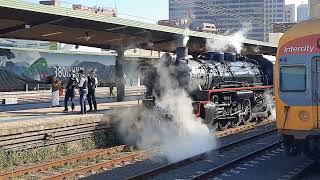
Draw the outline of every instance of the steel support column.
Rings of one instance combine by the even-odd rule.
[[[121,49],[117,49],[116,66],[115,71],[116,77],[117,95],[117,101],[119,102],[124,100],[125,94],[125,90],[124,77],[123,68],[124,54],[125,50]]]

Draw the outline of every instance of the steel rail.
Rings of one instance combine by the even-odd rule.
[[[95,150],[88,152],[83,153],[83,154],[76,156],[72,156],[59,160],[49,162],[41,164],[37,164],[33,166],[26,168],[17,169],[17,170],[0,175],[0,179],[5,179],[9,177],[14,177],[21,176],[32,173],[37,172],[41,172],[49,169],[52,167],[74,162],[80,160],[94,158],[98,156],[104,156],[102,155],[112,154],[117,152],[123,150],[124,146],[117,146],[117,147],[105,149]],[[243,125],[247,127],[241,127],[240,126],[238,130],[234,130],[238,128],[238,127],[233,130],[229,133],[224,133],[224,136],[225,136],[244,131],[249,129],[252,128],[252,125]],[[234,142],[219,148],[220,149],[215,149],[217,150],[229,147],[230,146],[235,145],[242,142],[243,140],[238,141],[240,142]],[[249,140],[256,137],[264,134],[269,132],[265,132],[259,135],[253,136],[248,138],[247,140]],[[161,149],[159,148],[155,148],[157,149],[149,150],[150,151],[155,151]],[[270,130],[269,133],[270,132],[274,130]],[[219,136],[219,137],[223,137],[223,136]]]
[[[124,150],[126,146],[122,145],[120,146],[113,147],[111,148],[94,150],[92,151],[82,153],[78,155],[69,156],[69,157],[62,159],[49,162],[45,163],[41,163],[28,167],[15,170],[14,171],[5,173],[0,175],[0,179],[8,179],[12,177],[17,177],[32,173],[45,171],[53,167],[57,167],[68,163],[72,163],[81,160],[89,159],[116,153]]]
[[[239,126],[232,128],[227,129],[222,131],[218,131],[213,134],[217,137],[218,137],[218,138],[227,136],[232,135],[237,133],[246,131],[257,127],[265,125],[270,124],[273,122],[274,122],[274,120],[268,119],[263,121],[262,121],[258,123],[253,122],[248,124]]]
[[[81,128],[77,129],[80,131],[77,133],[73,133],[71,134],[66,131],[65,135],[61,135],[56,137],[54,136],[53,138],[49,139],[48,140],[44,138],[46,134],[45,133],[39,136],[39,135],[32,137],[28,137],[24,139],[24,140],[17,143],[12,143],[7,145],[1,146],[0,147],[1,149],[8,150],[8,149],[13,150],[24,150],[36,148],[47,147],[59,144],[66,142],[71,142],[83,139],[90,137],[95,134],[111,131],[113,127],[106,127],[100,129],[96,128],[92,128],[91,130]]]
[[[317,164],[316,161],[309,160],[311,161],[307,162],[306,166],[300,170],[295,174],[290,177],[290,180],[299,180],[303,179],[303,176],[311,169]]]
[[[111,168],[116,165],[120,164],[124,164],[126,162],[142,157],[145,152],[144,151],[140,151],[140,152],[133,153],[122,157],[107,161],[89,166],[75,169],[59,174],[47,177],[43,177],[42,179],[49,180],[57,180],[66,179],[72,177],[79,176],[79,175],[100,171],[98,170],[103,170],[107,168]]]
[[[282,141],[278,141],[257,150],[253,152],[249,153],[234,160],[232,160],[222,165],[211,169],[206,172],[201,174],[197,176],[192,178],[192,180],[196,180],[207,179],[217,174],[219,174],[225,170],[230,168],[239,163],[252,158],[258,155],[259,154],[269,150],[280,146],[281,142]]]
[[[227,148],[232,147],[238,145],[242,143],[245,143],[253,139],[261,137],[266,135],[272,133],[276,132],[278,130],[275,128],[252,136],[228,144],[220,147],[216,149],[206,152],[200,154],[177,162],[162,166],[158,168],[145,172],[135,176],[129,177],[128,180],[135,180],[148,179],[156,176],[162,173],[168,172],[168,171],[194,163],[196,161],[200,161],[206,158],[207,154],[210,153],[217,151],[221,151]]]

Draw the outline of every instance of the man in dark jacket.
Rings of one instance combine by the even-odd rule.
[[[64,104],[64,108],[65,106],[64,112],[68,112],[68,103],[70,97],[72,103],[71,106],[73,112],[75,105],[74,107],[75,90],[78,85],[79,82],[77,77],[76,76],[75,71],[71,71],[70,73],[70,77],[68,83],[66,87],[65,97]]]
[[[95,70],[91,70],[90,74],[87,78],[88,80],[88,93],[87,97],[89,106],[90,108],[88,112],[92,112],[93,110],[92,103],[94,107],[94,111],[97,111],[97,105],[95,95],[95,90],[98,84],[98,82],[95,72]]]

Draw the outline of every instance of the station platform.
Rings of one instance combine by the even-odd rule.
[[[49,90],[41,90],[39,91],[27,91],[5,92],[0,92],[0,107],[2,103],[3,104],[7,104],[5,102],[8,100],[12,102],[7,103],[12,105],[13,104],[25,104],[50,102],[51,100],[51,91]],[[146,90],[145,86],[126,86],[125,88],[125,92],[126,96],[135,96],[142,95],[144,94]],[[113,92],[114,95],[112,97],[109,93],[109,87],[99,87],[97,88],[96,89],[96,98],[108,98],[115,97],[117,94],[117,89],[115,86]],[[79,95],[77,90],[76,93],[76,99],[78,99]],[[64,96],[59,98],[62,100]]]
[[[80,106],[76,106],[74,111],[63,112],[64,107],[47,108],[49,107],[41,108],[29,108],[25,107],[18,110],[12,109],[0,112],[0,149],[2,148],[9,149],[18,147],[22,149],[43,146],[47,144],[57,144],[61,142],[79,140],[98,132],[104,132],[112,128],[114,123],[112,120],[113,114],[121,112],[121,109],[131,107],[138,107],[141,102],[140,102],[139,98],[126,97],[127,101],[121,102],[107,102],[98,104],[98,111],[83,115],[79,114]]]

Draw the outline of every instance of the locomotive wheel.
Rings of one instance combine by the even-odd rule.
[[[252,116],[251,101],[249,99],[245,99],[242,104],[243,108],[244,114],[242,118],[243,119],[243,123],[246,124],[250,123],[252,120]]]
[[[217,124],[217,128],[220,130],[224,130],[228,129],[231,125],[232,124],[231,121],[227,120],[221,120],[216,123]]]
[[[236,119],[231,122],[231,126],[232,128],[240,126],[242,123],[243,125],[243,121],[241,117],[237,117],[239,118],[234,118]]]
[[[240,126],[243,122],[243,116],[239,115],[238,114],[238,118],[237,116],[232,122],[232,126],[231,124],[232,127],[236,127]],[[238,102],[238,109],[241,109],[242,104]]]
[[[210,131],[218,131],[219,130],[218,123],[213,123],[209,125],[208,123],[207,127],[208,127]]]

